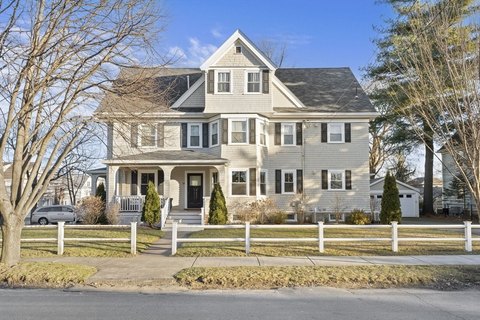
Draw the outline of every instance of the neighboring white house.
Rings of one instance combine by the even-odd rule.
[[[206,207],[214,183],[220,183],[228,203],[253,201],[267,197],[272,198],[281,209],[293,213],[292,200],[303,199],[307,210],[328,213],[340,202],[345,213],[355,208],[369,210],[369,123],[377,114],[360,85],[349,68],[278,68],[238,29],[198,68],[181,69],[177,68],[123,69],[117,83],[134,78],[144,79],[143,90],[153,92],[169,92],[168,96],[155,100],[127,94],[119,95],[107,93],[95,115],[108,125],[107,183],[107,200],[120,202],[122,211],[138,211],[149,181],[154,183],[159,194],[172,199],[173,212]]]
[[[462,177],[458,170],[453,157],[449,154],[445,148],[441,148],[438,152],[442,154],[442,169],[443,187],[442,200],[444,209],[448,209],[449,215],[461,215],[467,212],[476,213],[477,209],[473,198],[468,188],[462,185]]]
[[[396,184],[399,191],[400,202],[402,214],[402,217],[419,217],[419,195],[420,193],[418,189],[405,183],[396,180]],[[381,209],[381,202],[383,193],[384,183],[385,178],[373,179],[370,185],[370,190],[371,212],[373,208],[373,212],[379,213]]]

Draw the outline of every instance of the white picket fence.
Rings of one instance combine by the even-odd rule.
[[[57,242],[57,255],[63,255],[64,251],[65,242],[130,242],[130,251],[134,256],[137,252],[137,240],[136,242],[137,234],[137,222],[131,222],[130,225],[65,225],[65,222],[60,221],[57,225],[48,225],[44,226],[40,225],[34,225],[24,226],[24,229],[57,229],[57,238],[22,238],[20,242],[29,242],[33,243],[36,242],[40,243],[49,242]],[[130,238],[65,238],[65,229],[84,229],[88,230],[103,229],[125,229],[130,228]]]
[[[250,254],[251,243],[284,242],[288,246],[288,242],[317,242],[319,252],[323,253],[325,249],[325,242],[391,242],[391,247],[393,252],[398,252],[398,248],[399,242],[437,241],[440,242],[464,242],[466,252],[470,252],[473,250],[472,241],[480,241],[480,237],[472,237],[472,229],[480,229],[480,225],[474,225],[469,221],[465,221],[463,225],[400,225],[396,222],[392,222],[391,225],[331,225],[320,222],[316,225],[251,225],[248,222],[242,225],[202,225],[198,226],[188,225],[179,225],[176,221],[172,225],[172,236],[171,241],[172,255],[176,254],[179,243],[185,243],[218,242],[222,243],[231,242],[245,242],[245,254]],[[318,236],[310,238],[251,238],[251,229],[318,229]],[[325,238],[325,229],[391,229],[390,237],[380,238]],[[245,236],[241,238],[178,238],[178,231],[189,231],[202,230],[204,229],[245,229]],[[399,237],[398,233],[399,229],[464,229],[464,237]]]

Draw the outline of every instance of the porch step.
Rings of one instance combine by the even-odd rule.
[[[168,228],[172,227],[171,226],[173,221],[176,221],[182,224],[193,224],[197,225],[201,224],[201,213],[197,211],[183,211],[181,212],[171,212],[167,218],[165,226]]]

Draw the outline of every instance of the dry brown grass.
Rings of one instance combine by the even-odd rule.
[[[10,287],[49,287],[62,288],[84,283],[86,279],[95,273],[96,269],[93,267],[83,265],[46,262],[36,262],[34,263],[21,263],[12,267],[7,267],[6,265],[0,264],[0,284]]]
[[[478,287],[480,283],[480,266],[310,266],[299,267],[291,266],[289,267],[221,267],[201,268],[195,267],[182,270],[175,276],[179,284],[193,289],[268,289],[284,287],[302,287],[323,286],[349,288],[408,288],[423,287],[441,289],[456,289],[468,287]]]

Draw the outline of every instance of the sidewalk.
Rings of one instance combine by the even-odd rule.
[[[93,266],[97,268],[98,272],[88,279],[88,283],[104,283],[125,282],[132,283],[149,281],[170,284],[174,283],[173,276],[182,269],[192,267],[215,267],[238,266],[337,266],[360,265],[480,265],[480,255],[453,255],[431,256],[314,256],[292,257],[259,257],[255,256],[243,257],[170,257],[170,240],[165,238],[160,240],[143,253],[131,258],[96,258],[74,257],[61,257],[28,259],[32,261],[49,261],[80,264]]]

